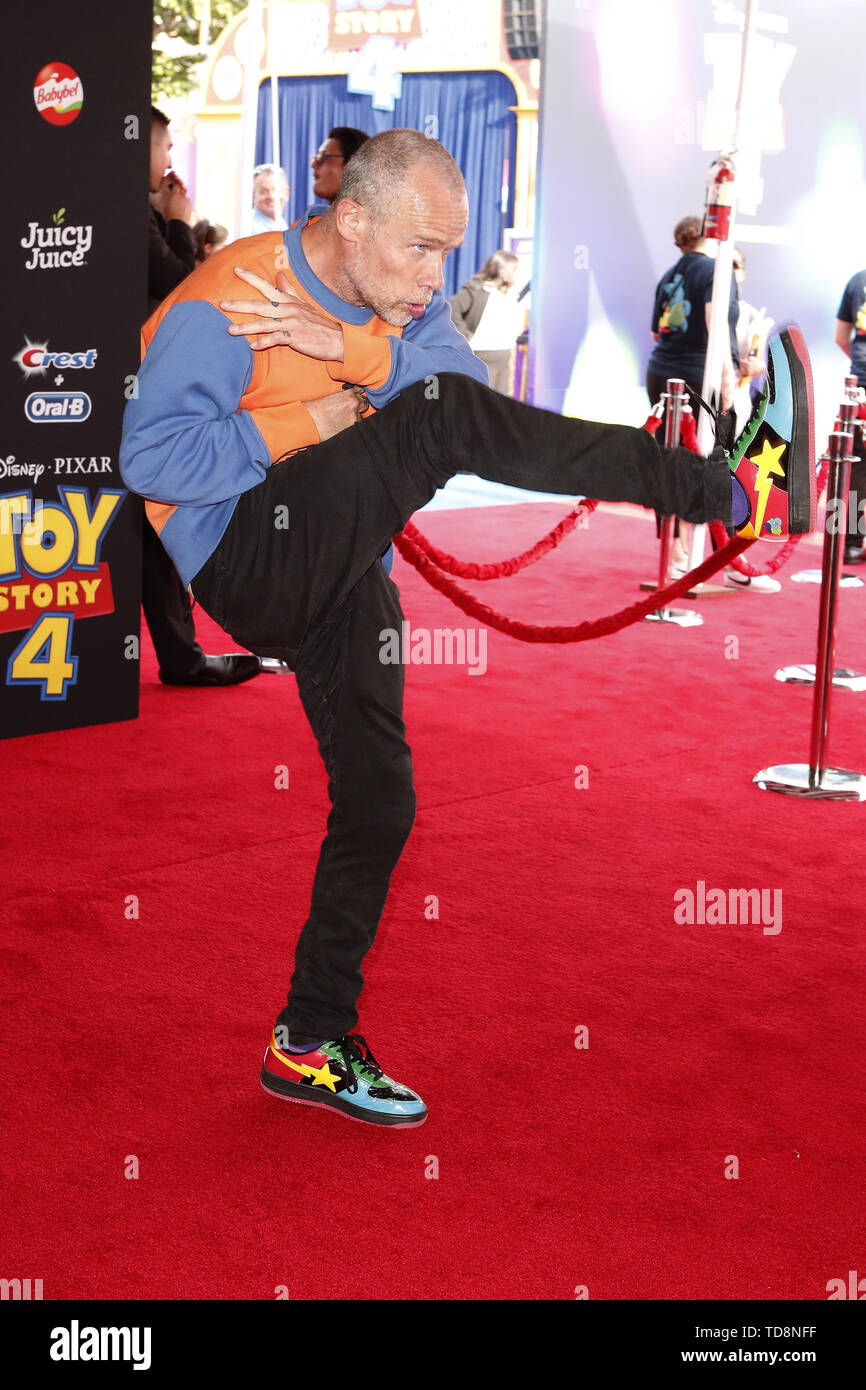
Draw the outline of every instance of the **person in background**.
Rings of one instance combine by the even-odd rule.
[[[273,164],[263,164],[256,167],[253,172],[253,196],[254,212],[252,222],[252,234],[257,234],[262,232],[287,230],[288,225],[283,215],[290,191],[286,176],[282,169]]]
[[[224,245],[228,238],[228,229],[220,224],[212,224],[206,219],[202,219],[195,224],[192,230],[196,243],[196,260],[199,265],[205,262],[213,253]]]
[[[848,281],[838,309],[835,330],[835,342],[850,360],[850,373],[856,375],[859,387],[866,388],[866,270],[861,270]],[[866,563],[862,527],[866,527],[864,508],[866,501],[866,457],[852,463],[849,496],[855,498],[855,506],[848,509],[848,533],[845,546],[844,559],[846,564]]]
[[[652,405],[659,400],[670,376],[685,380],[693,411],[698,415],[707,347],[714,266],[713,244],[702,238],[700,220],[693,215],[679,220],[674,230],[674,241],[681,253],[680,259],[663,275],[656,289],[651,327],[655,345],[647,365],[646,387]],[[722,377],[722,410],[731,409],[737,378],[738,354],[736,336],[739,308],[736,281],[732,278],[729,308],[730,344],[725,355]]]
[[[142,605],[158,661],[160,681],[164,684],[210,686],[239,684],[261,673],[260,658],[250,654],[206,655],[196,639],[190,597],[138,499],[130,498],[139,508],[142,519]],[[152,106],[151,123],[148,291],[148,316],[196,267],[196,241],[189,223],[193,208],[182,180],[170,166],[171,138],[167,116]]]
[[[653,406],[660,400],[668,378],[683,378],[692,409],[698,421],[708,340],[716,243],[702,236],[700,220],[694,215],[682,218],[674,228],[674,242],[681,253],[679,260],[663,275],[656,288],[651,328],[655,345],[647,364],[646,389]],[[722,444],[733,437],[736,427],[734,400],[740,374],[737,335],[739,304],[736,276],[732,275],[728,314],[729,332],[725,345],[721,383],[721,412],[718,438]],[[757,593],[777,592],[782,586],[769,576],[748,577],[728,566],[724,585]],[[679,535],[677,522],[671,576],[680,577],[686,573],[686,552]]]
[[[196,245],[191,226],[192,205],[181,177],[171,167],[170,154],[172,147],[168,118],[157,108],[151,107],[150,192],[148,280],[148,315],[196,266]]]
[[[467,339],[473,351],[488,367],[490,387],[506,395],[511,395],[511,355],[517,338],[525,327],[526,311],[518,302],[515,281],[519,263],[517,255],[500,249],[494,252],[483,266],[450,301],[452,319],[459,332]]]
[[[354,128],[338,126],[331,129],[327,138],[312,157],[311,164],[314,173],[313,192],[318,202],[330,205],[337,197],[345,166],[354,154],[369,137],[365,132]]]
[[[739,383],[735,393],[734,404],[737,420],[737,433],[741,431],[750,415],[754,396],[762,387],[762,380],[767,370],[767,347],[769,335],[774,325],[774,320],[767,316],[764,309],[757,309],[740,297],[737,327],[737,343],[739,359]],[[734,251],[733,261],[734,275],[740,296],[746,273],[746,264],[744,252],[738,246]]]

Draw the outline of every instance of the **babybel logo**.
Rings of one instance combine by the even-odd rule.
[[[52,214],[50,225],[42,225],[34,220],[29,221],[26,235],[20,239],[20,246],[29,253],[25,263],[25,269],[76,268],[86,264],[85,256],[92,244],[93,225],[65,225],[66,208],[60,208]]]
[[[73,68],[61,62],[52,62],[45,65],[37,74],[34,80],[33,96],[36,107],[42,117],[52,125],[67,125],[74,121],[80,113],[83,101],[83,86],[80,78]]]
[[[91,413],[91,401],[88,394],[81,392],[38,392],[29,394],[25,402],[25,416],[33,423],[55,423],[59,422],[76,423],[86,420]]]

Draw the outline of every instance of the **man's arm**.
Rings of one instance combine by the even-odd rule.
[[[383,385],[367,389],[368,398],[375,407],[381,408],[410,385],[441,373],[456,372],[473,377],[485,385],[489,384],[487,367],[473,352],[452,321],[448,303],[438,290],[422,318],[410,322],[404,330],[402,338],[388,337],[385,341],[389,346],[391,361],[390,371]]]
[[[372,406],[381,408],[408,386],[440,373],[453,372],[469,375],[488,385],[488,370],[454,326],[447,302],[438,290],[423,316],[405,326],[402,337],[372,335],[363,327],[336,320],[294,293],[282,271],[277,276],[275,285],[252,272],[235,267],[235,274],[258,291],[263,298],[257,301],[220,300],[220,307],[227,312],[257,315],[251,322],[231,324],[227,332],[233,336],[249,336],[254,351],[268,350],[287,341],[298,351],[323,362],[332,381],[363,386]]]
[[[182,221],[172,220],[166,224],[166,231],[163,235],[155,210],[149,206],[149,238],[148,293],[150,298],[161,301],[188,275],[196,268],[196,254],[195,239],[191,229]]]
[[[227,500],[255,487],[263,478],[270,463],[288,452],[320,442],[313,418],[301,402],[243,411],[237,408],[252,375],[254,356],[246,340],[228,336],[226,316],[207,303],[192,301],[175,304],[163,319],[148,348],[138,374],[138,396],[126,404],[119,463],[124,484],[137,494],[167,503],[199,505]]]
[[[835,342],[848,358],[850,358],[851,352],[851,341],[854,324],[837,317],[835,325]]]

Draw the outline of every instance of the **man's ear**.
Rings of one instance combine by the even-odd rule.
[[[335,218],[337,229],[342,238],[348,242],[357,243],[363,240],[367,233],[369,225],[368,214],[361,204],[349,198],[339,198],[335,204]]]

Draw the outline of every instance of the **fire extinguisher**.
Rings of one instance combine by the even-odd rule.
[[[706,181],[706,197],[702,233],[705,238],[725,241],[729,238],[731,217],[734,200],[734,170],[731,160],[722,154],[711,164]]]

